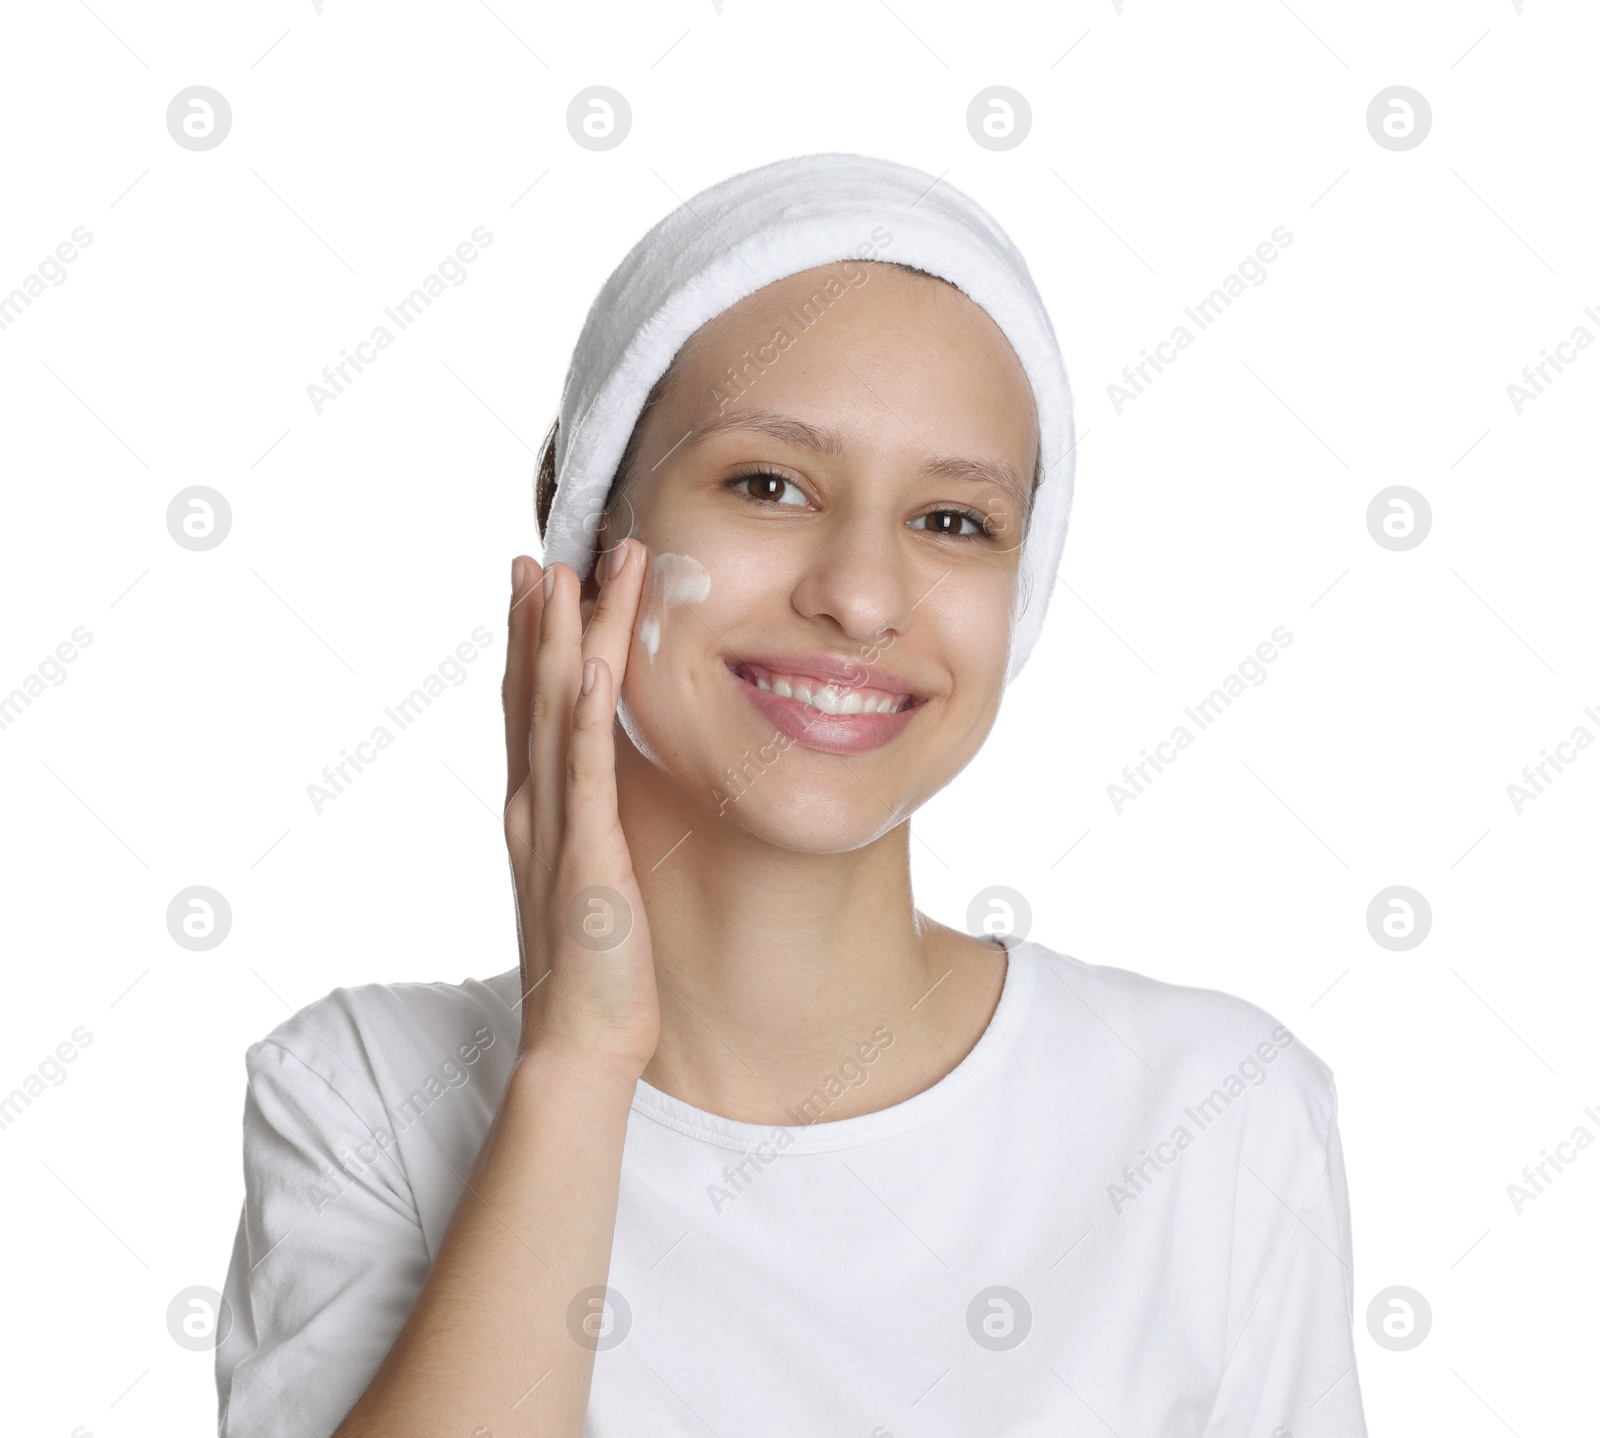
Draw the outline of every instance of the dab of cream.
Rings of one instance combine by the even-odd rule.
[[[700,562],[686,554],[660,553],[650,555],[645,595],[636,632],[640,643],[652,661],[659,647],[661,632],[667,610],[676,606],[702,603],[709,596],[710,574]]]

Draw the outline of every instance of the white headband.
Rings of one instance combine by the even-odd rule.
[[[648,394],[685,341],[701,326],[756,290],[803,270],[845,260],[882,259],[914,266],[951,282],[989,314],[1008,338],[1031,383],[1040,425],[1043,470],[1020,560],[1023,580],[1014,617],[1009,677],[1017,674],[1039,635],[1063,549],[1073,489],[1074,449],[1071,395],[1064,363],[1047,311],[1022,256],[996,222],[968,196],[919,169],[865,156],[825,153],[784,160],[726,178],[673,210],[637,243],[607,280],[589,311],[570,365],[561,401],[555,457],[557,486],[546,525],[544,558],[588,575],[598,523],[622,455]]]

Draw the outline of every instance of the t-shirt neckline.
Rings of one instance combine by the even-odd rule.
[[[640,1077],[632,1104],[633,1111],[661,1125],[720,1147],[747,1153],[759,1146],[780,1146],[785,1153],[822,1153],[880,1141],[913,1130],[945,1114],[988,1077],[1011,1049],[1033,997],[1037,971],[1029,944],[1008,940],[1006,968],[1001,993],[989,1022],[965,1057],[948,1073],[925,1090],[886,1108],[841,1119],[775,1126],[736,1121],[699,1108],[670,1095]]]

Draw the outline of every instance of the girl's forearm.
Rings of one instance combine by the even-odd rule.
[[[598,1296],[607,1279],[616,1214],[623,1144],[637,1074],[598,1059],[549,1045],[531,1047],[520,1059],[413,1310],[370,1384],[333,1438],[395,1438],[398,1434],[457,1438],[482,1430],[501,1438],[581,1438],[601,1312]]]

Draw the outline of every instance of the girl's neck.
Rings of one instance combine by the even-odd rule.
[[[773,846],[689,797],[618,733],[618,808],[647,910],[661,1003],[661,1039],[644,1076],[652,1085],[695,1106],[739,1121],[775,1125],[816,1120],[805,1101],[842,1069],[867,1073],[826,1105],[828,1121],[886,1107],[926,1088],[959,1062],[986,1027],[1004,978],[1004,952],[918,915],[911,895],[907,822],[902,822],[862,848],[839,854],[802,853]],[[863,1045],[878,1055],[866,1066],[856,1056]]]

